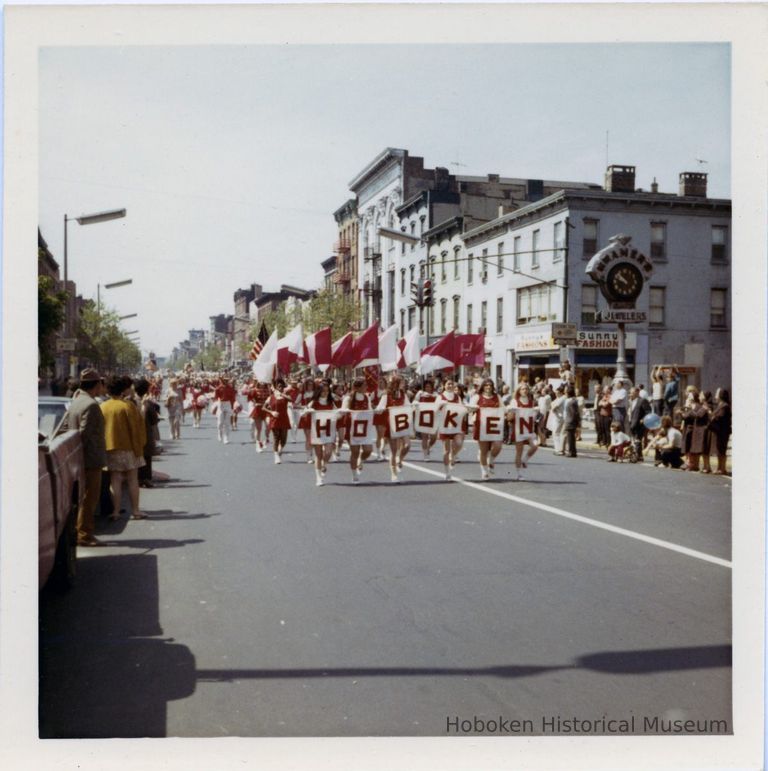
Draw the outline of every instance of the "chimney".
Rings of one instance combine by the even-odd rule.
[[[655,176],[651,185],[651,192],[654,193],[658,193],[658,184],[656,179]]]
[[[443,167],[436,167],[434,170],[434,176],[435,184],[434,189],[437,191],[445,191],[450,189],[450,175],[448,169]]]
[[[494,183],[492,182],[498,183],[499,181],[499,174],[488,173],[487,177],[487,181],[490,183]]]
[[[698,172],[682,172],[679,177],[679,195],[683,196],[707,198],[707,174]]]
[[[544,185],[543,180],[537,179],[528,179],[526,183],[526,199],[530,202],[535,202],[541,200],[544,196]]]
[[[616,192],[631,193],[635,191],[635,167],[623,165],[611,165],[607,167],[605,175],[605,190],[609,192]]]

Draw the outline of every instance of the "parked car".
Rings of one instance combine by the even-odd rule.
[[[38,439],[39,499],[39,588],[43,588],[49,580],[65,589],[72,585],[76,571],[76,521],[77,511],[85,491],[85,474],[82,441],[78,430],[64,430],[62,423],[69,400],[58,397],[40,397]]]

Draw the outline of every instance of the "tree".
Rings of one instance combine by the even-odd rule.
[[[100,371],[106,372],[129,371],[137,369],[141,366],[141,353],[139,349],[120,328],[118,314],[114,311],[105,309],[103,305],[99,306],[92,301],[86,301],[78,320],[78,351],[81,359],[85,360]]]
[[[304,308],[304,323],[306,332],[311,333],[330,326],[334,331],[335,336],[340,337],[351,329],[356,328],[361,318],[361,307],[350,295],[335,293],[324,288],[320,290]]]
[[[200,352],[197,357],[199,363],[202,370],[212,372],[218,371],[221,367],[222,361],[222,353],[221,349],[214,345],[206,345]]]
[[[50,276],[38,276],[38,339],[39,361],[41,369],[47,368],[53,365],[55,360],[54,339],[54,333],[61,328],[65,320],[65,313],[67,298],[67,293],[63,291],[56,291],[55,282]]]

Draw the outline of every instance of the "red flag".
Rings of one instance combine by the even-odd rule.
[[[456,347],[455,342],[456,338],[455,333],[451,331],[441,339],[427,347],[421,353],[420,369],[422,374],[426,374],[438,370],[456,367]]]
[[[332,351],[331,328],[329,327],[318,331],[306,339],[305,345],[306,361],[324,372],[330,365],[332,360]]]
[[[378,321],[366,329],[354,343],[354,367],[365,367],[379,364],[378,331]]]
[[[469,334],[457,335],[455,339],[456,343],[456,364],[475,367],[483,367],[485,363],[485,334]]]
[[[347,366],[352,366],[354,362],[354,341],[352,332],[349,332],[332,345],[331,365],[340,367]]]
[[[405,357],[405,350],[407,343],[406,339],[401,339],[397,341],[398,352],[397,369],[404,369],[407,365]]]
[[[257,338],[253,341],[253,345],[249,357],[250,359],[255,361],[258,357],[262,350],[264,345],[270,337],[263,321],[258,333]]]
[[[377,393],[379,382],[379,365],[372,365],[364,368],[364,375],[366,383],[366,393]]]

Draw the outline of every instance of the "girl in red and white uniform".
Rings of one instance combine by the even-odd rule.
[[[318,411],[330,411],[337,408],[333,398],[330,381],[324,379],[314,393],[313,397],[309,402],[304,414],[311,420],[311,415]],[[316,486],[323,486],[328,463],[334,451],[334,443],[322,444],[318,443],[312,445],[314,454],[316,477]]]
[[[470,401],[469,409],[478,413],[473,430],[473,438],[478,441],[479,449],[479,458],[482,479],[487,480],[495,473],[494,462],[502,448],[502,441],[479,441],[480,424],[478,411],[482,408],[497,408],[502,407],[502,402],[496,391],[493,381],[488,378],[482,381],[479,391]]]
[[[310,414],[308,410],[310,404],[319,392],[312,378],[307,378],[303,384],[301,392],[298,398],[298,404],[301,409],[301,414],[297,422],[297,428],[303,431],[305,439],[305,448],[307,455],[307,463],[314,463],[315,461],[313,450],[310,439],[311,431]]]
[[[263,451],[267,437],[267,430],[265,430],[264,440],[262,440],[262,429],[266,416],[263,406],[271,394],[267,384],[254,381],[251,386],[247,395],[247,399],[251,407],[249,412],[249,416],[251,421],[251,435],[253,440],[256,444],[256,451],[260,453]]]
[[[422,389],[417,392],[413,400],[414,403],[435,403],[438,397],[436,392],[434,382],[430,377],[424,381]],[[431,434],[421,433],[421,441],[423,458],[425,460],[429,459],[431,449],[437,441],[437,433]]]
[[[374,457],[378,460],[387,460],[386,450],[387,442],[387,436],[388,416],[386,412],[377,412],[374,416],[373,422],[376,432],[376,439],[374,453]],[[387,393],[386,389],[377,388],[371,395],[372,402],[377,405]]]
[[[385,435],[388,441],[390,452],[391,482],[399,483],[398,471],[402,469],[403,461],[410,448],[410,437],[402,437],[394,438],[390,437],[389,418],[389,408],[408,405],[410,402],[404,387],[403,379],[398,374],[392,374],[389,379],[387,389],[376,408],[377,412],[386,416]]]
[[[373,448],[373,444],[356,445],[351,443],[350,436],[352,412],[359,411],[371,410],[371,396],[365,391],[366,383],[365,378],[356,378],[352,383],[351,390],[343,399],[341,410],[343,415],[347,417],[346,424],[347,439],[350,447],[350,467],[352,471],[352,478],[353,484],[358,484],[364,463],[371,455]]]
[[[521,468],[527,468],[527,460],[534,455],[538,448],[538,444],[535,437],[519,442],[514,435],[514,424],[513,422],[511,438],[515,445],[516,452],[515,463],[517,471],[517,480],[523,480]],[[537,401],[533,396],[528,382],[523,382],[518,385],[509,406],[523,408],[533,408],[537,407]]]
[[[214,390],[214,398],[216,401],[216,413],[217,421],[218,441],[229,444],[229,432],[231,425],[231,416],[236,398],[236,391],[229,379],[223,376]]]
[[[274,382],[272,394],[263,406],[264,411],[269,417],[268,424],[273,436],[274,462],[280,464],[283,450],[287,441],[288,433],[291,426],[291,420],[289,416],[289,410],[291,406],[290,400],[284,395],[285,382],[281,379]]]
[[[301,406],[301,398],[302,390],[299,386],[298,382],[295,378],[291,378],[283,392],[285,396],[290,402],[290,408],[289,412],[291,435],[291,441],[297,442],[297,431]]]
[[[461,433],[451,434],[439,433],[438,438],[442,440],[444,449],[443,460],[445,471],[445,479],[449,482],[452,478],[452,473],[458,454],[462,448],[467,430],[467,415],[462,420],[462,429]],[[438,395],[436,402],[439,409],[443,409],[446,405],[462,405],[462,400],[457,390],[455,381],[449,379],[445,381],[442,393]]]
[[[200,383],[196,381],[190,389],[192,400],[193,426],[195,428],[199,428],[201,420],[202,413],[208,402],[207,397]]]
[[[339,417],[336,428],[337,429],[336,444],[333,455],[333,461],[339,461],[344,442],[347,437],[347,432],[349,424],[347,415],[342,413]],[[340,409],[347,391],[346,384],[338,384],[332,388],[332,396],[336,409]]]

